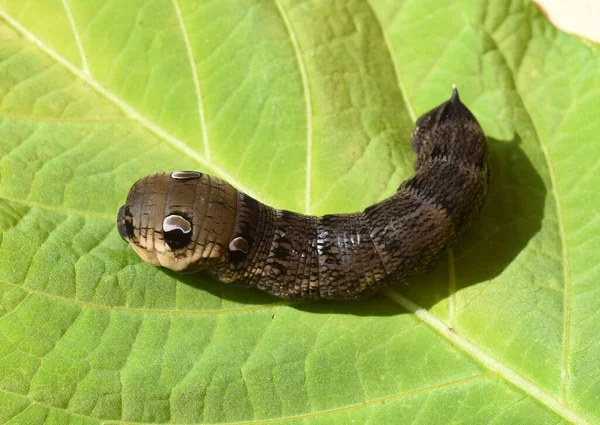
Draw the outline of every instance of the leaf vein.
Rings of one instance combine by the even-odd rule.
[[[84,73],[58,53],[52,49],[21,24],[15,19],[2,9],[0,9],[0,17],[16,30],[24,37],[57,62],[68,70],[75,76],[83,80],[125,113],[128,116],[136,120],[145,128],[162,139],[174,148],[190,158],[196,161],[202,166],[214,172],[239,189],[254,197],[258,197],[255,193],[240,182],[231,175],[222,167],[207,160],[207,158],[194,150],[181,140],[174,136],[130,106],[126,102],[89,75]]]
[[[66,207],[50,205],[22,199],[15,198],[5,195],[0,195],[0,200],[5,200],[14,203],[25,205],[29,207],[35,208],[39,208],[63,213],[71,215],[82,215],[80,216],[99,218],[116,221],[116,216],[112,214],[103,213],[74,209]]]
[[[304,214],[310,214],[312,209],[311,206],[312,166],[313,135],[312,110],[312,102],[310,92],[310,88],[306,66],[304,61],[299,43],[289,18],[285,10],[282,5],[280,0],[274,0],[283,21],[289,34],[292,45],[296,54],[299,70],[301,76],[306,105],[307,119],[307,142],[306,165],[305,209]]]
[[[118,123],[137,122],[136,120],[130,117],[114,117],[92,118],[59,117],[45,116],[38,116],[14,114],[2,112],[0,115],[0,119],[6,119],[14,121],[30,121],[38,123],[44,122],[68,125],[75,124],[89,124],[94,125],[112,123]]]
[[[187,53],[189,60],[193,78],[198,109],[198,117],[203,139],[204,151],[207,161],[210,161],[210,147],[208,142],[207,125],[205,117],[203,98],[199,79],[198,70],[194,58],[194,56],[188,32],[177,0],[172,0],[172,1],[182,33]]]
[[[421,388],[374,399],[365,402],[313,412],[279,418],[274,418],[253,420],[234,422],[228,422],[228,425],[254,425],[273,424],[305,420],[315,418],[351,411],[357,409],[379,405],[387,402],[422,395],[427,395],[433,392],[468,384],[474,382],[493,378],[492,374],[483,374],[478,375]],[[30,396],[11,391],[4,388],[0,388],[0,392],[17,396],[30,400],[32,404],[54,411],[64,412],[76,417],[97,421],[103,424],[124,424],[145,425],[146,423],[124,420],[118,420],[102,419],[73,412],[66,409],[50,405],[45,403],[32,400]],[[192,425],[187,423],[171,423],[171,425]]]
[[[552,410],[567,420],[578,425],[590,425],[592,424],[560,401],[555,398],[538,387],[521,375],[499,361],[457,333],[456,330],[450,330],[443,322],[423,308],[411,301],[389,287],[383,290],[383,293],[392,300],[416,316],[423,322],[429,326],[441,336],[449,341],[453,345],[482,363],[488,369],[494,372],[527,394]]]
[[[23,299],[16,304],[10,311],[3,313],[5,314],[1,317],[0,318],[0,322],[1,322],[6,319],[13,314],[18,311],[18,310],[29,298],[31,294],[32,293],[27,293],[23,298]]]
[[[252,312],[266,310],[286,305],[291,305],[302,302],[289,301],[275,302],[268,304],[218,310],[179,310],[157,309],[150,309],[131,307],[112,306],[97,304],[91,302],[64,297],[46,292],[33,289],[20,284],[8,281],[4,279],[0,279],[0,283],[24,290],[30,293],[62,302],[102,310],[136,313],[146,314],[169,315],[202,316],[212,316]]]
[[[537,126],[532,114],[518,88],[517,82],[512,76],[511,83],[523,108],[527,114],[535,132],[536,137],[548,168],[552,192],[554,198],[557,217],[559,234],[561,245],[564,285],[564,295],[563,306],[564,312],[563,335],[563,356],[561,376],[561,397],[568,405],[569,359],[571,320],[571,275],[566,233],[561,202],[557,184],[556,174],[550,154],[546,144],[542,142],[541,133]],[[481,29],[489,38],[494,44],[507,68],[511,71],[509,75],[513,76],[514,71],[510,68],[509,63],[495,37],[481,24]]]
[[[69,5],[67,0],[62,0],[63,5],[70,24],[81,59],[82,63],[82,69],[85,74],[91,75],[85,52],[80,36],[78,32],[76,24]]]

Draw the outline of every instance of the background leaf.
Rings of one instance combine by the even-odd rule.
[[[578,423],[600,423],[600,260],[599,165],[600,57],[597,45],[556,31],[536,9],[524,0],[484,2],[427,0],[313,1],[76,0],[19,2],[0,0],[0,420],[4,423],[236,423]],[[408,140],[415,117],[449,97],[452,82],[458,85],[463,100],[475,113],[490,139],[492,180],[488,201],[475,227],[433,271],[358,303],[284,303],[260,293],[216,284],[205,275],[180,277],[142,263],[120,238],[115,227],[116,212],[133,181],[156,170],[199,169],[219,176],[273,206],[316,214],[355,211],[387,196],[411,173],[414,159]]]

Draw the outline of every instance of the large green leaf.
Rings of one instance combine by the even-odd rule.
[[[54,0],[0,1],[0,421],[4,423],[225,423],[495,423],[600,423],[600,177],[600,53],[598,46],[555,30],[535,8],[525,1],[408,0],[332,1]],[[390,194],[413,170],[409,136],[415,117],[449,97],[452,82],[458,85],[463,101],[475,112],[490,139],[492,172],[491,192],[480,219],[449,256],[424,277],[412,278],[374,298],[358,302],[283,303],[257,292],[219,285],[203,275],[182,278],[143,263],[119,237],[115,227],[116,211],[134,180],[156,170],[198,169],[218,175],[273,206],[318,214],[358,210]]]

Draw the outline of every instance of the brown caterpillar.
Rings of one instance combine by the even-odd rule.
[[[222,283],[234,282],[261,289],[281,298],[290,299],[307,298],[348,299],[359,298],[383,286],[393,279],[425,271],[468,227],[480,210],[487,192],[489,173],[487,161],[488,151],[483,131],[454,88],[451,98],[419,118],[412,133],[412,146],[417,154],[414,176],[402,183],[394,195],[358,213],[315,217],[272,208],[259,202],[220,179],[194,171],[152,174],[141,179],[131,188],[125,204],[119,210],[117,225],[120,234],[146,262],[180,272],[192,272],[208,268]]]

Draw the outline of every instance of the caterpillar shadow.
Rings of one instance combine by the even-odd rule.
[[[520,146],[520,138],[509,142],[489,139],[491,178],[488,196],[480,215],[467,232],[453,248],[451,261],[448,256],[443,258],[428,272],[419,276],[409,276],[394,284],[393,288],[421,307],[428,308],[449,297],[452,291],[458,291],[469,286],[488,281],[500,275],[512,262],[541,228],[546,196],[546,188],[542,179]],[[365,315],[369,316],[402,314],[407,311],[379,293],[371,297],[356,301],[295,301],[288,304],[294,308],[312,313]],[[218,283],[207,274],[195,275],[176,275],[178,280],[230,301],[243,304],[274,304],[282,301],[257,290]]]
[[[518,137],[511,141],[501,141],[489,138],[491,179],[487,198],[480,215],[467,232],[455,245],[450,255],[443,259],[429,272],[423,275],[407,278],[406,284],[394,287],[402,294],[421,306],[428,308],[448,297],[451,293],[476,284],[489,281],[499,276],[527,246],[530,241],[541,229],[547,192],[544,182],[520,146],[521,141]]]

